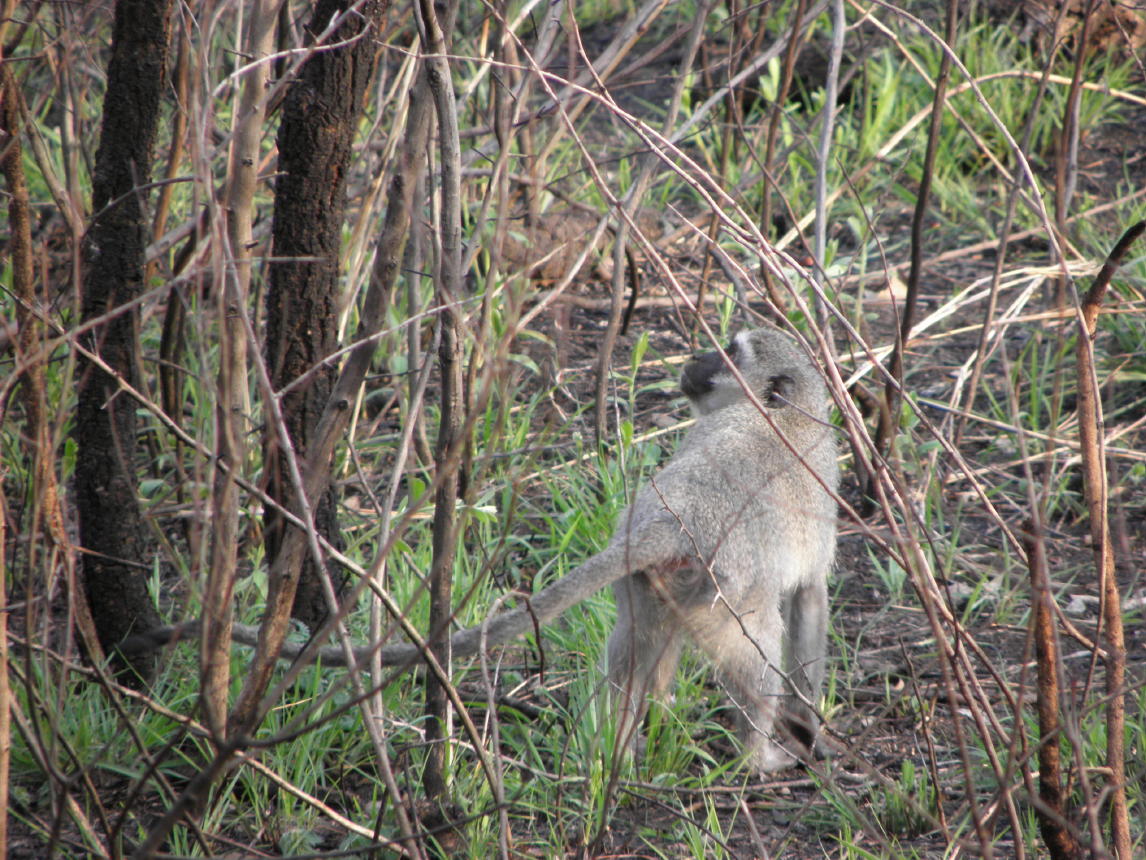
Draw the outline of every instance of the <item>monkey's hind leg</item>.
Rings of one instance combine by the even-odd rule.
[[[719,615],[720,623],[714,617],[693,635],[698,645],[711,654],[730,697],[737,708],[741,743],[748,766],[762,774],[788,768],[797,763],[797,755],[778,744],[775,729],[783,691],[783,679],[779,670],[782,657],[782,622],[779,608],[774,606],[740,614],[739,620],[727,609],[710,611],[709,616]]]
[[[607,653],[607,670],[612,701],[617,721],[616,736],[631,752],[636,750],[640,733],[640,727],[648,707],[649,697],[663,699],[673,682],[681,651],[679,628],[669,610],[649,586],[643,575],[635,574],[621,580],[614,585],[617,613],[616,624],[609,638]]]
[[[826,580],[821,578],[816,581],[800,586],[785,600],[784,609],[786,628],[786,652],[785,669],[790,687],[784,699],[783,717],[785,732],[809,754],[814,752],[819,725],[819,717],[816,709],[825,672],[828,601]]]

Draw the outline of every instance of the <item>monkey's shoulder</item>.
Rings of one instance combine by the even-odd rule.
[[[716,412],[701,416],[681,441],[676,453],[666,468],[677,465],[690,466],[694,463],[702,463],[752,460],[763,463],[777,463],[795,459],[794,451],[803,453],[814,450],[835,451],[834,432],[826,422],[826,418],[789,407],[764,413],[754,403],[746,402],[726,407]]]
[[[795,410],[783,410],[771,424],[753,404],[735,405],[700,417],[671,458],[638,493],[631,512],[640,521],[664,512],[685,522],[737,522],[748,524],[777,518],[777,509],[811,505],[818,510],[834,504],[829,497],[839,481],[833,428]]]

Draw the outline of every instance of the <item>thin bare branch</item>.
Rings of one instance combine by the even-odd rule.
[[[1099,310],[1107,287],[1130,246],[1146,231],[1146,222],[1139,222],[1127,230],[1116,244],[1081,304],[1078,337],[1078,409],[1083,472],[1092,546],[1095,557],[1100,592],[1102,628],[1106,642],[1107,744],[1107,764],[1109,776],[1111,842],[1117,860],[1130,860],[1132,849],[1126,791],[1125,733],[1126,653],[1120,594],[1116,576],[1108,515],[1108,492],[1105,453],[1105,432],[1093,348]]]

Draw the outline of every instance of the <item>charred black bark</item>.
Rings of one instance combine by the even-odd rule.
[[[294,450],[301,456],[307,449],[334,383],[337,367],[321,364],[337,347],[337,318],[340,239],[345,210],[346,178],[353,140],[373,66],[374,35],[368,24],[380,21],[386,6],[385,0],[368,0],[347,16],[326,43],[351,42],[336,49],[317,52],[308,59],[286,96],[278,139],[279,160],[272,233],[274,256],[267,292],[266,356],[273,384],[279,390],[307,373],[307,379],[285,397],[281,406]],[[292,614],[313,628],[329,614],[316,564],[308,555],[300,574]],[[271,496],[294,510],[294,491],[278,439],[267,442],[266,468]],[[337,533],[334,495],[328,484],[319,498],[311,499],[319,532],[332,541]],[[316,5],[308,28],[313,39],[354,4],[345,0],[321,0]],[[274,558],[282,543],[283,518],[270,512],[265,530],[268,558]]]
[[[81,357],[75,439],[77,444],[76,495],[86,592],[100,643],[106,651],[131,633],[154,628],[160,622],[147,590],[150,548],[137,498],[136,403],[119,389],[118,378],[135,383],[137,311],[117,310],[140,295],[144,287],[144,251],[148,228],[145,205],[168,51],[170,0],[117,0],[101,132],[93,179],[92,222],[84,241],[85,272],[82,317],[85,323],[114,314],[85,334],[84,344],[110,367],[110,373]],[[152,659],[133,660],[130,667],[143,678],[151,676]]]

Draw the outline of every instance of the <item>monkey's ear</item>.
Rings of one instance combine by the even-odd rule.
[[[777,374],[770,378],[763,404],[768,408],[781,408],[791,402],[795,387],[795,382],[793,378],[785,374]]]

